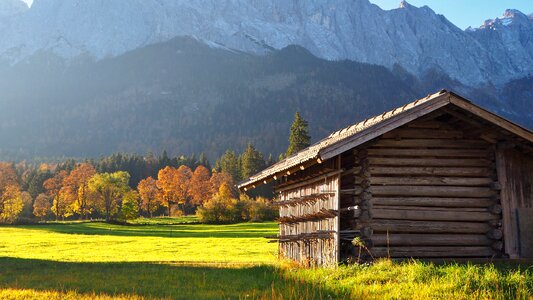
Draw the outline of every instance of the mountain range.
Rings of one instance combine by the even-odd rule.
[[[6,114],[0,121],[0,157],[17,159],[39,156],[94,156],[116,151],[139,152],[167,150],[174,153],[207,152],[212,157],[231,147],[241,147],[251,140],[263,151],[277,154],[283,151],[292,114],[298,110],[310,121],[312,134],[317,138],[335,129],[445,87],[462,93],[484,106],[529,127],[533,127],[533,114],[529,108],[533,90],[533,16],[514,10],[507,10],[502,17],[488,20],[478,28],[462,30],[426,6],[417,8],[402,0],[398,9],[383,10],[365,0],[35,0],[31,8],[19,0],[2,0],[0,6],[0,108]]]
[[[398,9],[384,10],[366,0],[130,0],[36,0],[31,8],[4,21],[1,28],[0,57],[11,63],[18,62],[41,51],[49,51],[68,59],[86,56],[96,60],[116,56],[141,47],[168,40],[177,36],[194,36],[212,45],[258,54],[262,54],[291,45],[302,46],[318,57],[330,60],[346,59],[385,66],[390,69],[396,64],[419,77],[432,69],[438,69],[464,84],[475,86],[490,84],[500,85],[514,79],[528,75],[533,70],[533,18],[515,10],[507,10],[502,17],[487,21],[477,29],[462,30],[426,6],[419,8],[402,1]],[[19,0],[5,0],[6,12],[21,11],[13,8],[25,4]]]

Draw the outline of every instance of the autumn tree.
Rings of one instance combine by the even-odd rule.
[[[183,209],[183,205],[187,203],[190,199],[191,193],[191,182],[193,174],[192,170],[188,167],[182,164],[176,171],[176,191],[177,201],[178,205],[182,205],[182,211]]]
[[[6,163],[0,163],[0,223],[11,223],[16,220],[23,209],[24,205],[19,186],[17,174],[12,164]]]
[[[248,178],[253,175],[265,168],[265,163],[263,155],[260,151],[256,150],[254,146],[250,142],[246,149],[243,153],[241,157],[241,173],[244,178]]]
[[[119,210],[119,209],[123,195],[130,190],[128,183],[129,183],[130,177],[127,172],[120,171],[113,173],[103,173],[94,175],[88,182],[88,187],[89,191],[93,192],[96,197],[95,202],[98,210],[105,214],[106,218],[106,221],[110,221]]]
[[[27,220],[32,218],[33,216],[33,199],[29,192],[25,191],[21,191],[20,196],[23,203],[23,209],[20,214],[19,217],[21,219],[25,219]]]
[[[3,187],[0,197],[0,223],[12,223],[16,220],[23,209],[24,205],[20,190],[19,190],[18,186],[10,185],[4,188]]]
[[[120,219],[125,221],[128,220],[132,220],[136,219],[139,215],[139,200],[140,198],[138,192],[134,190],[130,190],[123,195],[122,199],[122,203],[120,211]]]
[[[234,180],[230,174],[225,172],[213,172],[209,182],[210,190],[210,195],[214,195],[219,192],[220,187],[224,184],[225,184],[230,187],[234,186],[235,184]]]
[[[91,207],[88,185],[89,180],[97,173],[95,169],[91,164],[83,163],[76,166],[64,180],[60,193],[62,197],[66,202],[71,203],[71,208],[72,212],[79,214],[81,219],[85,219],[86,215],[90,213]]]
[[[294,120],[290,129],[289,144],[286,154],[287,157],[300,151],[311,145],[310,144],[310,138],[308,130],[308,125],[307,121],[302,118],[298,112],[296,112]]]
[[[200,164],[195,170],[192,176],[190,187],[190,192],[193,205],[202,205],[206,201],[212,196],[211,192],[210,183],[210,173],[208,169]]]
[[[51,213],[51,202],[49,196],[43,193],[40,193],[36,198],[34,204],[33,214],[37,217],[43,219],[50,213]]]
[[[137,189],[140,196],[141,202],[141,209],[147,212],[152,218],[154,212],[158,209],[161,204],[160,198],[159,197],[160,191],[157,185],[157,181],[152,177],[148,177],[148,178],[141,180],[138,185]]]
[[[43,184],[43,186],[46,190],[47,194],[51,197],[53,202],[52,207],[52,211],[56,217],[56,221],[60,218],[64,219],[67,214],[67,209],[68,211],[69,204],[61,194],[61,189],[63,185],[64,180],[68,175],[67,171],[63,170],[56,173],[53,177],[46,180]]]
[[[171,208],[172,204],[176,201],[177,197],[177,185],[176,180],[177,176],[176,172],[177,170],[172,167],[168,166],[163,169],[159,171],[158,175],[157,186],[160,191],[160,196],[163,201],[163,205],[168,208],[168,216],[171,217]]]

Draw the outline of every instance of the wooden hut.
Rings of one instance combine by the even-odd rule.
[[[533,258],[533,132],[519,126],[479,107],[457,94],[443,90],[427,97],[335,132],[317,143],[247,179],[238,185],[243,192],[275,180],[276,203],[279,207],[279,255],[306,264],[329,265],[363,256],[401,258]]]

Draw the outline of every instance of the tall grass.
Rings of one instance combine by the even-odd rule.
[[[394,262],[390,260],[381,260],[369,265],[353,265],[334,268],[305,269],[293,264],[276,260],[277,246],[263,237],[277,233],[277,225],[272,223],[224,225],[171,225],[178,220],[165,220],[166,225],[149,224],[124,226],[101,223],[85,223],[0,227],[0,299],[218,299],[533,299],[533,266],[494,264],[481,265],[452,263],[436,264],[417,261]]]

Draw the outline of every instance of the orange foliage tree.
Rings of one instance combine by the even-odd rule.
[[[171,216],[171,208],[172,204],[176,201],[177,195],[176,173],[176,169],[168,166],[158,172],[158,179],[156,185],[160,192],[160,197],[163,201],[162,203],[168,210],[168,216]]]
[[[36,198],[35,200],[33,212],[34,216],[35,216],[42,219],[48,215],[51,211],[51,202],[49,197],[45,194],[39,194]]]
[[[201,205],[211,198],[212,194],[210,184],[210,173],[208,169],[203,166],[198,166],[195,170],[193,174],[191,180],[190,189],[190,193],[192,200],[193,205]]]
[[[193,171],[188,167],[182,164],[176,171],[176,193],[177,197],[178,205],[182,205],[182,206],[190,200],[191,192],[191,182],[193,175]]]
[[[68,212],[68,207],[70,203],[67,202],[61,194],[61,190],[63,186],[64,179],[69,175],[65,170],[58,172],[53,177],[48,179],[43,183],[43,187],[46,189],[47,193],[53,200],[52,211],[56,217],[56,221],[60,218],[64,219]]]
[[[229,187],[233,187],[235,185],[233,177],[228,173],[226,172],[214,172],[211,177],[209,183],[210,188],[211,196],[216,194],[219,192],[220,188],[223,184],[225,184]]]
[[[159,196],[160,195],[160,191],[157,185],[157,181],[151,177],[146,178],[140,181],[137,188],[142,201],[141,205],[141,209],[149,213],[150,217],[153,217],[153,213],[158,209],[161,204]]]
[[[90,198],[88,186],[89,181],[96,173],[95,169],[91,164],[83,163],[76,166],[64,180],[60,193],[62,198],[68,203],[71,203],[71,209],[73,213],[79,214],[81,219],[85,219],[85,217],[91,210]]]

